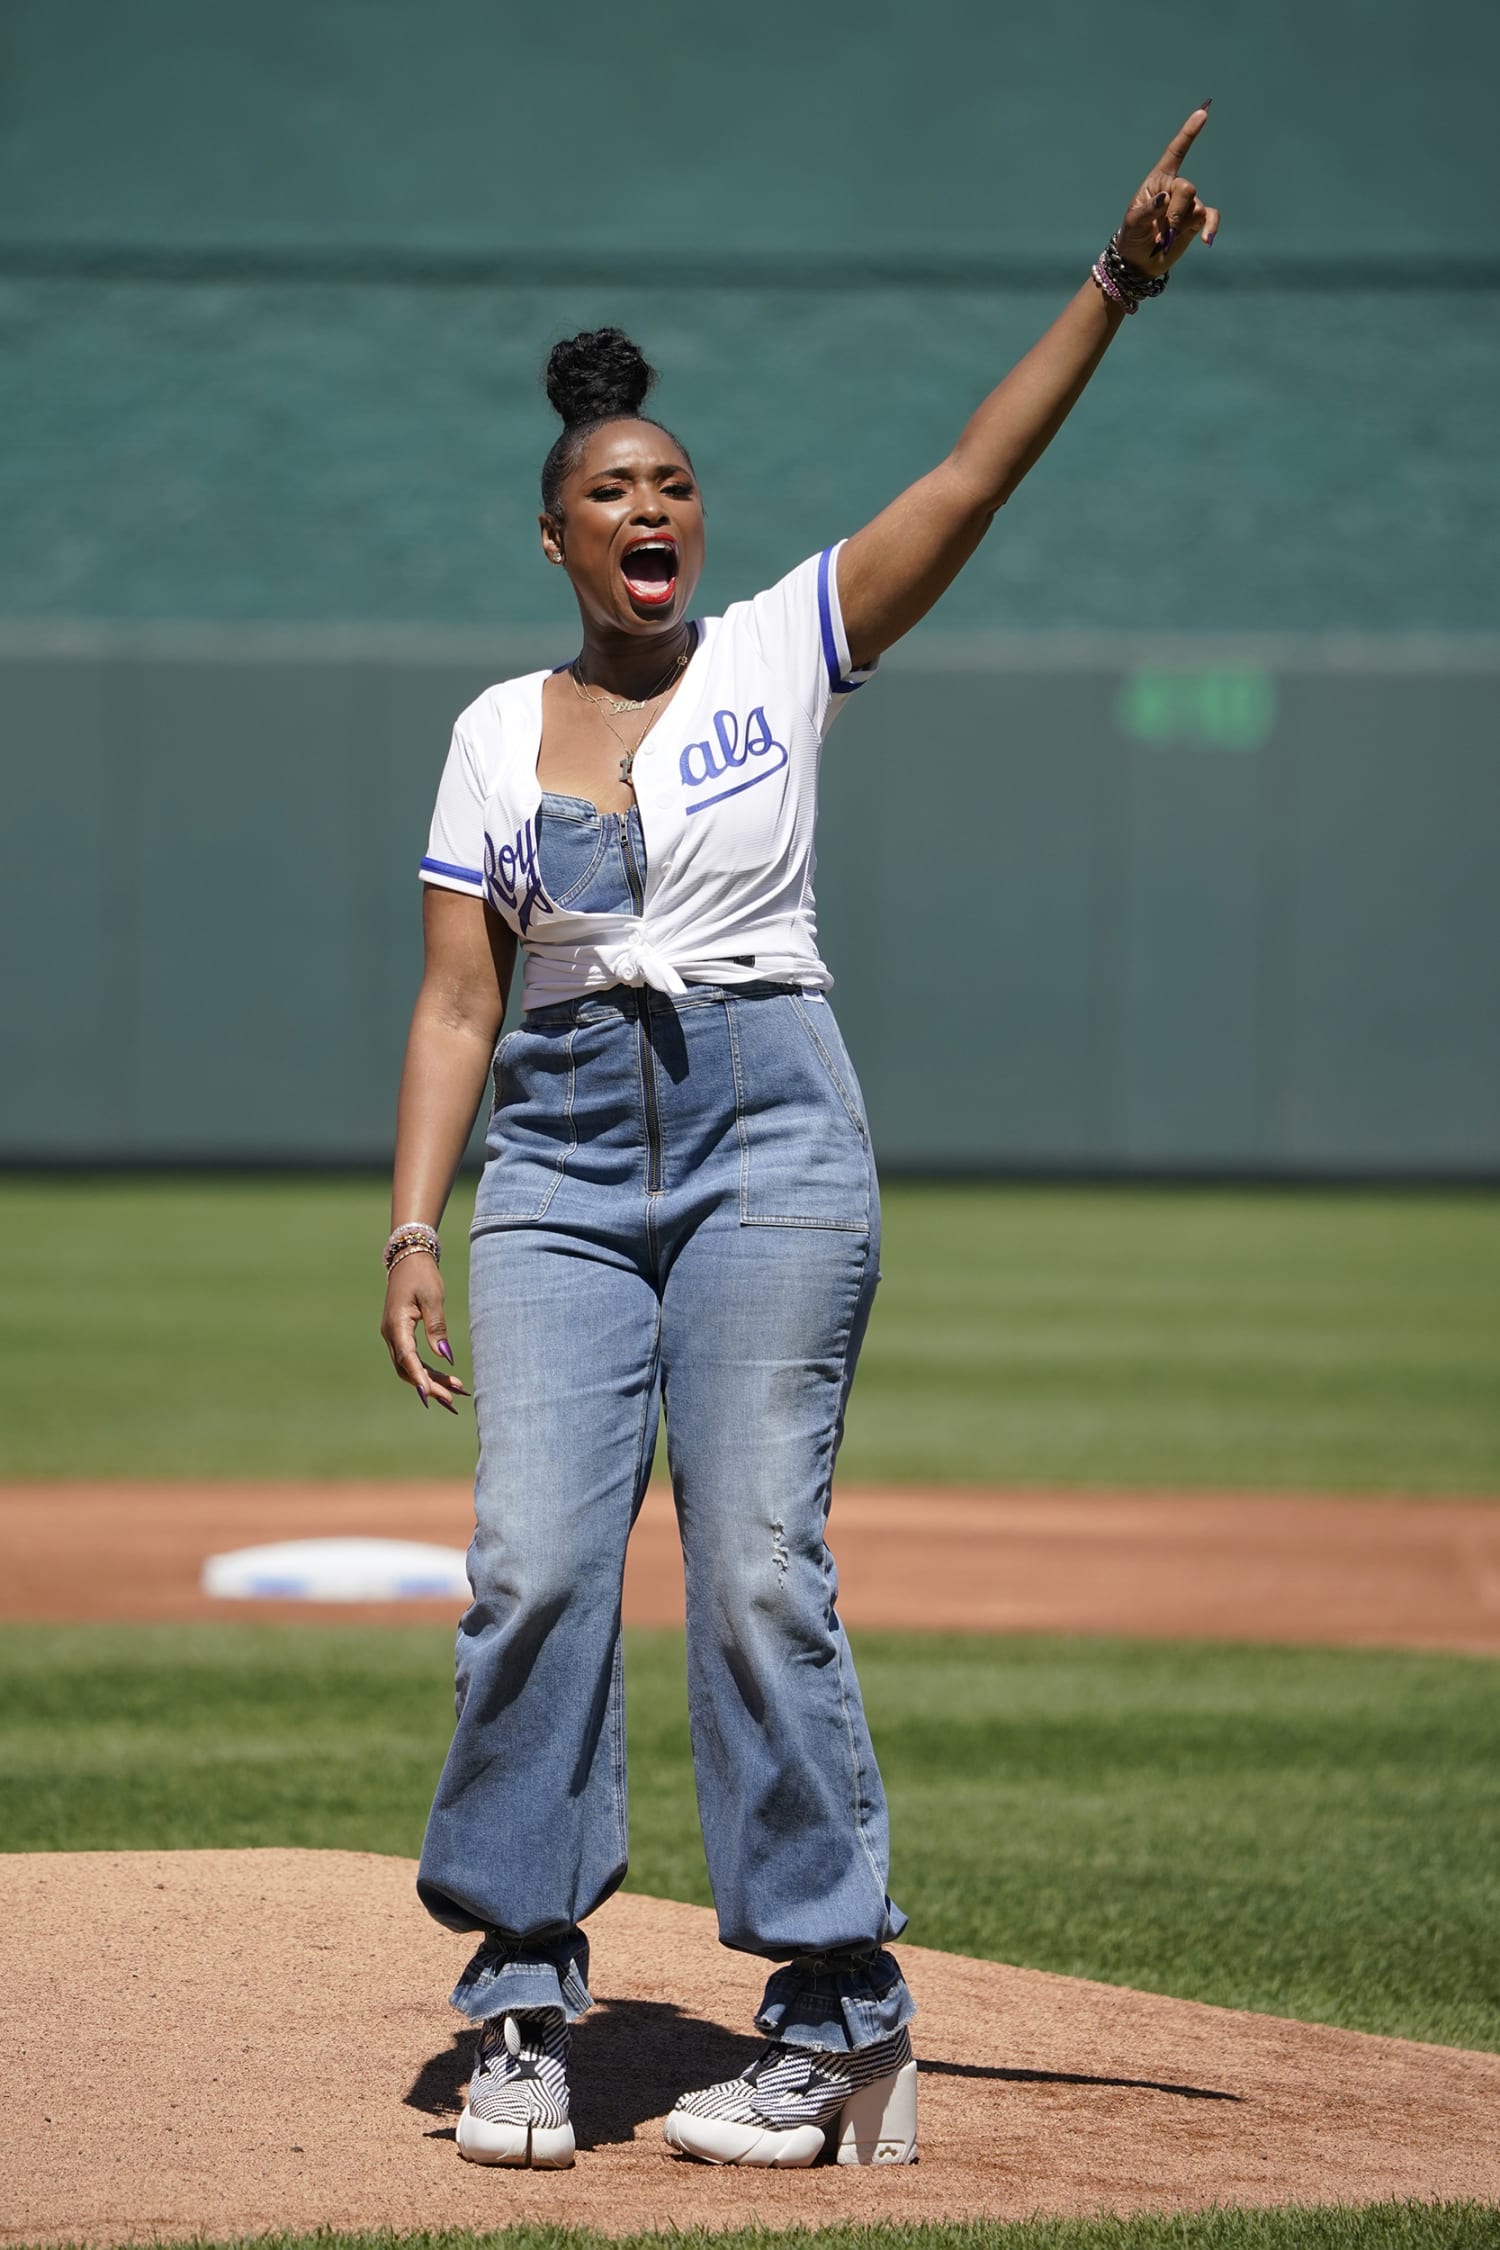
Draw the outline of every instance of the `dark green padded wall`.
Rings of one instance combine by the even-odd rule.
[[[828,749],[818,877],[822,932],[883,1160],[901,1166],[1436,1173],[1500,1170],[1500,770],[1492,726],[1500,652],[1435,671],[1429,651],[1363,645],[1182,652],[1142,668],[1123,647],[899,656],[841,719]],[[18,1159],[375,1159],[388,1150],[400,1049],[418,965],[415,869],[452,716],[495,671],[530,666],[539,647],[403,649],[398,636],[298,644],[281,635],[54,637],[28,651],[0,640],[0,690],[19,739],[0,864],[0,943],[5,961],[0,1155]]]

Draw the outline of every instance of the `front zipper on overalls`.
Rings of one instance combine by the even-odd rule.
[[[661,1193],[663,1177],[660,1117],[653,1052],[649,1034],[649,987],[641,986],[638,995],[638,1034],[640,1042],[640,1063],[647,1151],[646,1186],[648,1195]],[[643,913],[644,887],[631,839],[628,814],[618,815],[623,862],[634,914],[638,917]]]

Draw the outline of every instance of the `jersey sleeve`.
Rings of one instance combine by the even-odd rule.
[[[487,793],[472,746],[461,727],[455,727],[439,788],[426,851],[419,868],[420,879],[425,883],[479,897],[484,897],[484,808]]]
[[[852,664],[838,597],[836,559],[843,542],[838,542],[803,563],[748,604],[754,630],[767,660],[785,677],[822,735],[851,695],[872,676],[875,666],[856,670]]]

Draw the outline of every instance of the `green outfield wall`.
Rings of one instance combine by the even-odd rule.
[[[902,1167],[1432,1174],[1500,1172],[1500,765],[1494,723],[1500,644],[1338,642],[1162,643],[1141,661],[1130,642],[930,642],[896,655],[841,719],[827,749],[818,880],[822,936],[884,1161]],[[0,895],[4,980],[0,1155],[22,1161],[370,1160],[388,1151],[402,1037],[418,970],[417,862],[453,715],[490,678],[556,654],[540,641],[437,644],[426,634],[69,628],[0,634],[0,688],[12,731]]]
[[[557,334],[608,320],[628,325],[663,371],[659,409],[694,450],[711,526],[703,608],[722,608],[861,521],[947,449],[968,410],[1064,302],[1170,128],[1205,93],[1216,103],[1194,170],[1227,212],[1223,236],[1123,333],[1096,385],[939,610],[842,722],[830,751],[819,877],[825,941],[886,1161],[914,1165],[1440,1172],[1500,1169],[1500,732],[1495,723],[1500,452],[1491,441],[1500,340],[1499,159],[1474,94],[1500,77],[1500,12],[1483,0],[1237,3],[1141,38],[1098,0],[1035,11],[943,0],[916,11],[869,3],[524,10],[503,0],[11,0],[0,12],[0,1154],[19,1160],[358,1159],[383,1154],[417,953],[412,873],[452,715],[488,678],[573,648],[565,589],[536,560],[535,475],[552,430],[536,371]]]

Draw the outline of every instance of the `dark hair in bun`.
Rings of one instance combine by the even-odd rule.
[[[543,375],[548,398],[564,424],[543,465],[541,480],[543,510],[557,514],[562,485],[576,463],[584,439],[594,429],[612,420],[641,418],[640,410],[657,377],[637,345],[621,329],[610,327],[580,333],[553,345]]]
[[[544,376],[548,398],[567,428],[617,418],[635,418],[657,377],[636,344],[621,329],[609,327],[581,333],[553,345]]]

